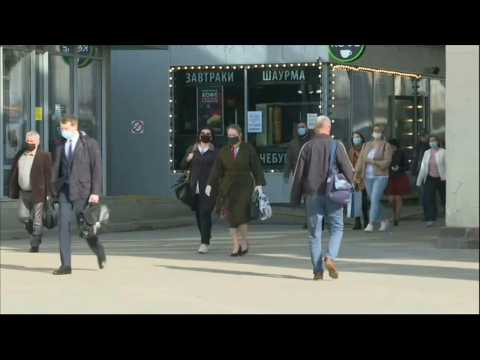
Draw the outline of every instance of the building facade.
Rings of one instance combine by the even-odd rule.
[[[246,140],[256,147],[267,174],[267,191],[273,203],[288,203],[289,189],[282,177],[287,144],[295,135],[295,123],[302,121],[312,124],[316,115],[327,114],[334,120],[333,135],[348,145],[352,131],[359,131],[368,137],[374,123],[385,123],[387,137],[398,139],[411,158],[418,136],[423,133],[434,133],[445,139],[446,67],[444,46],[366,46],[362,56],[346,66],[331,58],[327,45],[204,45],[159,45],[128,47],[121,46],[1,45],[0,50],[0,109],[1,183],[0,206],[13,208],[6,194],[11,161],[23,142],[26,131],[36,129],[42,134],[43,148],[51,151],[59,138],[58,121],[65,112],[77,115],[84,130],[99,141],[102,148],[105,197],[137,196],[174,200],[171,188],[179,176],[179,163],[187,146],[193,142],[200,126],[207,124],[213,127],[220,145],[225,142],[225,129],[229,124],[238,123],[245,131]]]

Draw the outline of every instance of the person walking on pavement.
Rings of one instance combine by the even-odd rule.
[[[355,222],[353,230],[359,230],[366,227],[369,222],[369,218],[368,214],[369,208],[369,202],[367,192],[364,183],[354,184],[355,191],[362,191],[362,203],[363,227],[362,226],[360,217],[355,217]],[[363,146],[365,142],[365,138],[362,134],[358,132],[353,132],[351,140],[351,147],[349,151],[349,158],[352,163],[353,167],[355,168],[358,158],[360,155]]]
[[[393,217],[394,226],[398,226],[402,204],[402,197],[410,193],[411,191],[409,178],[406,173],[408,171],[409,167],[408,161],[405,152],[400,147],[400,145],[397,139],[392,139],[388,141],[392,148],[393,153],[392,156],[392,161],[390,165],[390,175],[389,182],[386,193],[389,197],[389,201],[392,207],[394,216]]]
[[[56,275],[71,274],[71,236],[70,231],[72,215],[74,215],[80,227],[82,223],[83,214],[89,203],[99,204],[102,185],[102,171],[100,147],[96,140],[79,130],[79,119],[73,116],[66,116],[60,121],[61,135],[66,141],[59,145],[56,149],[52,178],[54,195],[58,198],[60,205],[59,228],[59,239],[61,266],[52,273]],[[105,250],[96,234],[90,232],[85,237],[90,248],[97,257],[97,261],[100,269],[104,267],[106,260]]]
[[[192,210],[195,210],[197,224],[201,237],[201,244],[198,250],[199,254],[206,254],[210,245],[212,224],[212,212],[214,208],[216,196],[213,192],[209,197],[205,193],[206,185],[215,161],[218,155],[218,151],[214,144],[214,133],[209,127],[201,129],[198,142],[188,148],[185,156],[181,163],[182,169],[191,170],[190,183],[192,191],[195,195]]]
[[[426,224],[429,227],[433,225],[437,219],[437,207],[436,194],[438,191],[441,201],[441,205],[445,210],[446,200],[446,150],[439,145],[439,139],[435,136],[430,136],[429,141],[430,149],[425,152],[421,164],[420,170],[417,179],[417,186],[423,186],[423,205]]]
[[[216,160],[205,190],[206,196],[211,196],[213,187],[218,185],[218,193],[217,208],[221,215],[225,217],[229,224],[233,243],[233,248],[231,256],[240,256],[245,255],[248,251],[248,224],[251,218],[251,201],[254,190],[263,193],[263,188],[266,184],[263,170],[258,156],[253,146],[242,141],[242,129],[236,125],[230,125],[227,130],[228,140],[228,144],[221,149]]]
[[[372,140],[364,145],[357,161],[355,169],[355,176],[354,180],[356,184],[365,183],[370,200],[370,204],[369,223],[365,229],[366,232],[372,232],[374,229],[374,223],[380,222],[380,231],[386,231],[389,224],[385,216],[384,210],[381,201],[385,190],[388,184],[389,174],[389,169],[392,159],[392,150],[390,145],[386,141],[382,139],[384,130],[383,126],[379,125],[375,125],[373,129]]]
[[[296,129],[296,134],[293,138],[288,145],[286,165],[284,171],[284,179],[287,184],[294,172],[299,153],[301,148],[306,142],[310,140],[310,133],[305,122],[298,122]],[[305,220],[304,229],[307,229],[307,223]],[[305,211],[305,218],[307,218],[306,209]]]
[[[26,134],[26,142],[23,149],[17,154],[13,162],[9,185],[9,196],[13,199],[18,199],[18,218],[24,224],[27,231],[31,237],[30,246],[31,244],[30,252],[37,253],[42,242],[44,205],[47,198],[51,196],[51,176],[52,162],[50,153],[40,150],[40,135],[35,131],[31,131]]]
[[[332,142],[331,133],[331,120],[326,116],[319,116],[315,128],[315,136],[302,147],[296,166],[291,195],[291,203],[295,206],[299,205],[303,196],[305,197],[307,210],[311,260],[313,267],[313,280],[323,279],[324,265],[328,271],[330,276],[335,279],[339,276],[335,261],[339,252],[344,232],[343,211],[343,206],[332,201],[326,194],[327,179],[329,171],[329,162]],[[339,173],[343,173],[349,183],[353,183],[353,167],[350,161],[346,149],[339,141],[335,156]],[[322,221],[324,217],[330,228],[331,235],[329,240],[328,249],[322,251]]]

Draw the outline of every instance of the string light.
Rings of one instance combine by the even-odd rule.
[[[333,66],[333,71],[342,71],[340,70],[348,71],[367,72],[371,72],[391,75],[402,76],[414,78],[418,80],[422,78],[422,76],[418,74],[387,70],[383,69],[379,69],[366,67],[358,67],[347,65],[337,65]]]

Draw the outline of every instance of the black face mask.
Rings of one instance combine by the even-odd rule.
[[[24,146],[25,151],[29,151],[30,152],[34,150],[35,150],[36,146],[35,144],[25,143]]]
[[[230,145],[234,145],[240,142],[240,138],[237,136],[235,137],[228,137],[228,144]]]
[[[210,143],[211,141],[211,136],[209,135],[200,135],[200,141],[204,143]]]

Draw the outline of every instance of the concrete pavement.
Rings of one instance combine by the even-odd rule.
[[[1,241],[0,263],[1,313],[42,314],[66,313],[71,314],[100,313],[167,314],[171,313],[206,314],[337,313],[344,314],[367,313],[449,313],[479,313],[479,252],[474,249],[439,249],[433,244],[440,228],[426,229],[420,221],[406,220],[388,233],[366,233],[347,229],[338,264],[340,275],[338,280],[313,281],[305,231],[297,225],[254,225],[251,230],[252,237],[250,254],[240,258],[229,258],[230,242],[227,228],[220,223],[215,226],[210,252],[205,255],[197,254],[198,234],[194,227],[150,231],[106,234],[102,236],[108,255],[107,269],[99,270],[94,256],[83,241],[76,237],[73,246],[73,275],[57,277],[50,273],[59,265],[58,242],[55,237],[47,237],[38,254],[28,254],[28,240]]]

